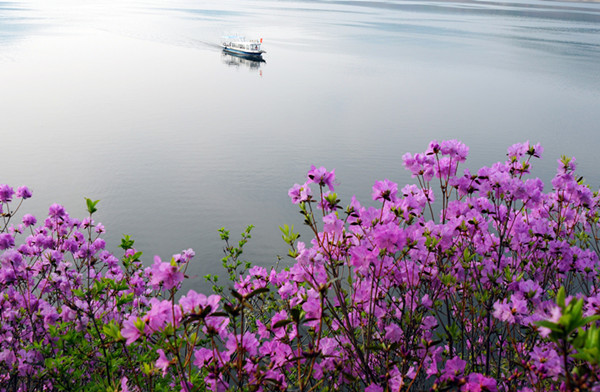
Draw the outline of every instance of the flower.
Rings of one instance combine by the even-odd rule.
[[[456,356],[446,362],[445,368],[440,378],[442,381],[447,380],[453,380],[463,374],[467,362],[463,360]]]
[[[468,146],[457,140],[448,140],[442,142],[440,148],[440,152],[445,155],[449,155],[452,159],[460,162],[464,162],[468,155],[469,150]]]
[[[55,203],[56,204],[52,204],[49,208],[49,216],[52,218],[58,219],[59,218],[63,218],[67,215],[65,210],[63,206],[60,205]]]
[[[32,197],[32,192],[29,188],[25,186],[22,186],[17,189],[16,196],[21,198],[23,199],[27,199]]]
[[[213,351],[209,349],[202,347],[194,351],[194,355],[195,359],[193,363],[199,368],[201,369],[202,368],[213,359]]]
[[[512,295],[510,303],[505,299],[501,302],[497,300],[494,304],[494,309],[493,316],[502,321],[505,321],[511,324],[516,322],[520,320],[523,315],[527,314],[528,310],[527,305],[527,301],[519,295]]]
[[[121,392],[130,392],[130,391],[127,385],[128,381],[128,378],[125,376],[121,378]]]
[[[152,279],[151,277],[150,283],[154,286],[158,288],[161,284],[164,290],[169,290],[179,285],[179,283],[183,281],[185,275],[179,269],[176,263],[170,263],[162,262],[159,256],[155,256],[154,263],[151,267]]]
[[[313,164],[310,170],[307,175],[309,181],[316,184],[320,186],[327,186],[332,191],[334,191],[334,187],[333,184],[335,180],[335,168],[330,172],[327,171],[325,167],[321,167],[317,169]]]
[[[37,223],[37,219],[33,215],[29,214],[25,214],[22,219],[23,224],[27,227],[32,226],[33,226]]]
[[[533,349],[530,355],[531,360],[535,367],[536,373],[541,376],[556,379],[556,377],[562,373],[561,359],[554,349],[547,345],[543,346],[536,345]]]
[[[182,319],[182,314],[181,307],[175,306],[168,300],[161,301],[156,298],[152,298],[150,301],[151,310],[144,316],[144,319],[151,331],[155,332],[163,330],[167,325],[172,325],[176,327],[179,325]]]
[[[297,204],[304,202],[309,201],[312,195],[308,182],[302,185],[296,184],[288,191],[288,194],[292,200],[292,203]]]
[[[461,387],[461,391],[466,392],[481,392],[485,391],[492,392],[497,392],[496,381],[492,378],[483,376],[482,374],[476,373],[471,373],[468,378],[467,383]]]
[[[0,202],[9,202],[11,201],[14,194],[15,193],[12,187],[11,187],[7,185],[4,184],[0,185]]]
[[[159,358],[156,360],[155,365],[158,369],[162,370],[163,377],[166,373],[167,369],[170,364],[170,362],[162,349],[158,349],[157,352],[159,354]]]
[[[220,296],[216,295],[211,295],[207,298],[204,294],[198,293],[193,290],[189,290],[187,294],[180,299],[179,302],[184,313],[189,314],[200,314],[206,307],[210,307],[212,313],[218,308],[218,304],[221,298]]]
[[[14,247],[15,243],[14,238],[8,233],[3,233],[1,234],[0,235],[0,250],[3,250],[8,249]]]
[[[365,392],[382,392],[384,391],[383,387],[377,385],[373,383],[371,383],[365,390]]]
[[[134,342],[143,334],[144,330],[144,325],[142,319],[141,321],[139,317],[131,315],[128,319],[123,322],[123,327],[121,330],[121,334],[126,340],[126,344],[129,345]],[[141,326],[141,331],[140,329],[139,326]]]
[[[382,181],[376,181],[373,187],[372,198],[373,200],[390,201],[395,201],[398,189],[397,183],[392,182],[386,179]]]

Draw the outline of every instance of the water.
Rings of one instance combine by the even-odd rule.
[[[197,254],[188,286],[202,286],[200,276],[217,271],[223,251],[216,229],[224,226],[239,234],[248,223],[256,226],[246,256],[257,264],[269,266],[287,252],[277,227],[285,223],[301,226],[301,218],[289,201],[286,190],[302,180],[311,164],[335,168],[344,201],[354,194],[367,201],[374,181],[385,177],[403,184],[412,181],[401,165],[404,152],[422,152],[430,140],[459,139],[471,147],[469,166],[475,168],[503,159],[507,146],[522,141],[542,142],[546,150],[534,173],[549,181],[561,153],[577,157],[579,171],[596,190],[600,184],[596,156],[600,140],[600,3],[539,1],[299,1],[74,0],[36,1],[0,2],[0,144],[2,148],[2,183],[31,186],[35,194],[23,209],[42,217],[51,203],[60,202],[75,216],[84,217],[84,196],[101,200],[97,217],[107,226],[109,246],[114,250],[122,234],[131,234],[149,263],[155,253],[165,257],[191,246]],[[265,63],[246,62],[222,53],[218,46],[222,36],[236,33],[264,40]]]

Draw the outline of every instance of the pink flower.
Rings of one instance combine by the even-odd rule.
[[[164,376],[168,367],[170,364],[170,362],[162,349],[158,349],[157,352],[159,354],[159,358],[156,360],[155,364],[156,368],[161,369],[162,371],[162,375]]]
[[[211,295],[207,298],[204,294],[200,293],[196,293],[194,290],[190,290],[187,295],[183,296],[179,301],[179,305],[180,304],[184,313],[189,314],[200,314],[206,307],[210,307],[212,313],[216,310],[221,297],[217,295]]]
[[[0,185],[0,202],[10,202],[12,199],[13,194],[14,196],[14,192],[13,188],[8,185],[4,184]]]
[[[401,340],[403,336],[403,332],[402,330],[397,324],[393,323],[394,324],[387,325],[385,328],[386,333],[385,336],[386,339],[396,343],[400,341]]]
[[[373,187],[372,198],[373,200],[390,201],[395,201],[398,189],[397,183],[392,182],[386,179],[382,181],[376,181]]]
[[[469,374],[467,383],[462,386],[461,389],[462,392],[481,392],[485,391],[492,392],[497,392],[496,381],[492,378],[483,376],[482,374],[476,373]]]
[[[321,167],[317,169],[313,164],[307,176],[310,183],[311,182],[317,184],[320,186],[327,186],[332,191],[334,191],[334,187],[333,184],[335,180],[335,169],[330,172],[327,171],[325,167]]]
[[[555,350],[548,346],[542,347],[536,345],[531,352],[531,360],[535,366],[535,370],[538,375],[550,378],[555,378],[562,373],[561,359]]]
[[[203,347],[201,348],[200,348],[194,352],[194,356],[195,358],[194,363],[198,368],[202,368],[213,359],[213,351],[209,349]]]
[[[151,267],[152,276],[150,283],[155,287],[162,285],[163,289],[169,290],[179,285],[179,283],[183,281],[184,275],[175,263],[170,263],[162,262],[159,256],[155,256],[154,263]]]
[[[131,315],[128,319],[123,322],[123,327],[121,330],[121,334],[126,340],[126,344],[129,345],[137,340],[143,333],[143,324],[141,324],[142,321],[136,316]],[[142,325],[142,330],[139,329],[137,325]]]
[[[121,378],[121,392],[130,392],[130,391],[127,385],[128,381],[128,378],[125,376]]]
[[[176,327],[179,325],[182,319],[182,314],[181,307],[172,305],[171,301],[165,300],[161,301],[156,298],[152,298],[150,301],[151,308],[149,312],[143,317],[152,332],[163,330],[166,326],[170,324]]]
[[[457,140],[448,140],[442,142],[440,148],[440,152],[445,155],[449,155],[452,159],[460,162],[464,162],[468,155],[469,150],[468,146]]]
[[[502,321],[505,321],[511,324],[521,320],[523,315],[527,314],[528,310],[527,305],[527,301],[521,298],[520,294],[518,295],[512,295],[510,304],[505,298],[502,302],[497,301],[494,304],[494,309],[493,316],[497,318]]]
[[[296,184],[288,191],[288,194],[292,200],[292,204],[300,204],[298,203],[309,201],[312,195],[312,193],[308,182],[302,185]]]
[[[371,383],[365,390],[365,392],[382,392],[384,391],[383,387],[377,385],[373,383]]]
[[[443,381],[448,379],[453,380],[457,377],[461,376],[463,373],[467,362],[463,360],[456,356],[446,362],[445,368],[441,377],[439,378]]]
[[[30,214],[25,214],[22,219],[23,224],[27,227],[35,225],[37,222],[36,217]]]
[[[52,204],[49,208],[49,216],[52,218],[58,219],[59,218],[63,218],[67,215],[66,211],[63,206],[60,205],[55,203],[56,204]]]
[[[31,198],[32,194],[32,192],[29,188],[25,186],[22,186],[17,189],[16,196],[21,198],[26,199]]]

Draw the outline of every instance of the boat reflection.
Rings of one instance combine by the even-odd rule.
[[[266,63],[264,59],[260,56],[256,56],[240,54],[232,53],[224,51],[222,53],[222,61],[227,65],[233,67],[245,67],[251,70],[259,70]],[[262,71],[259,72],[262,74]]]

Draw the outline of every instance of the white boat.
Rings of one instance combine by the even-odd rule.
[[[267,53],[261,49],[262,39],[258,40],[247,40],[242,37],[227,38],[222,44],[223,50],[230,53],[243,56],[256,57],[261,57],[263,53]]]

